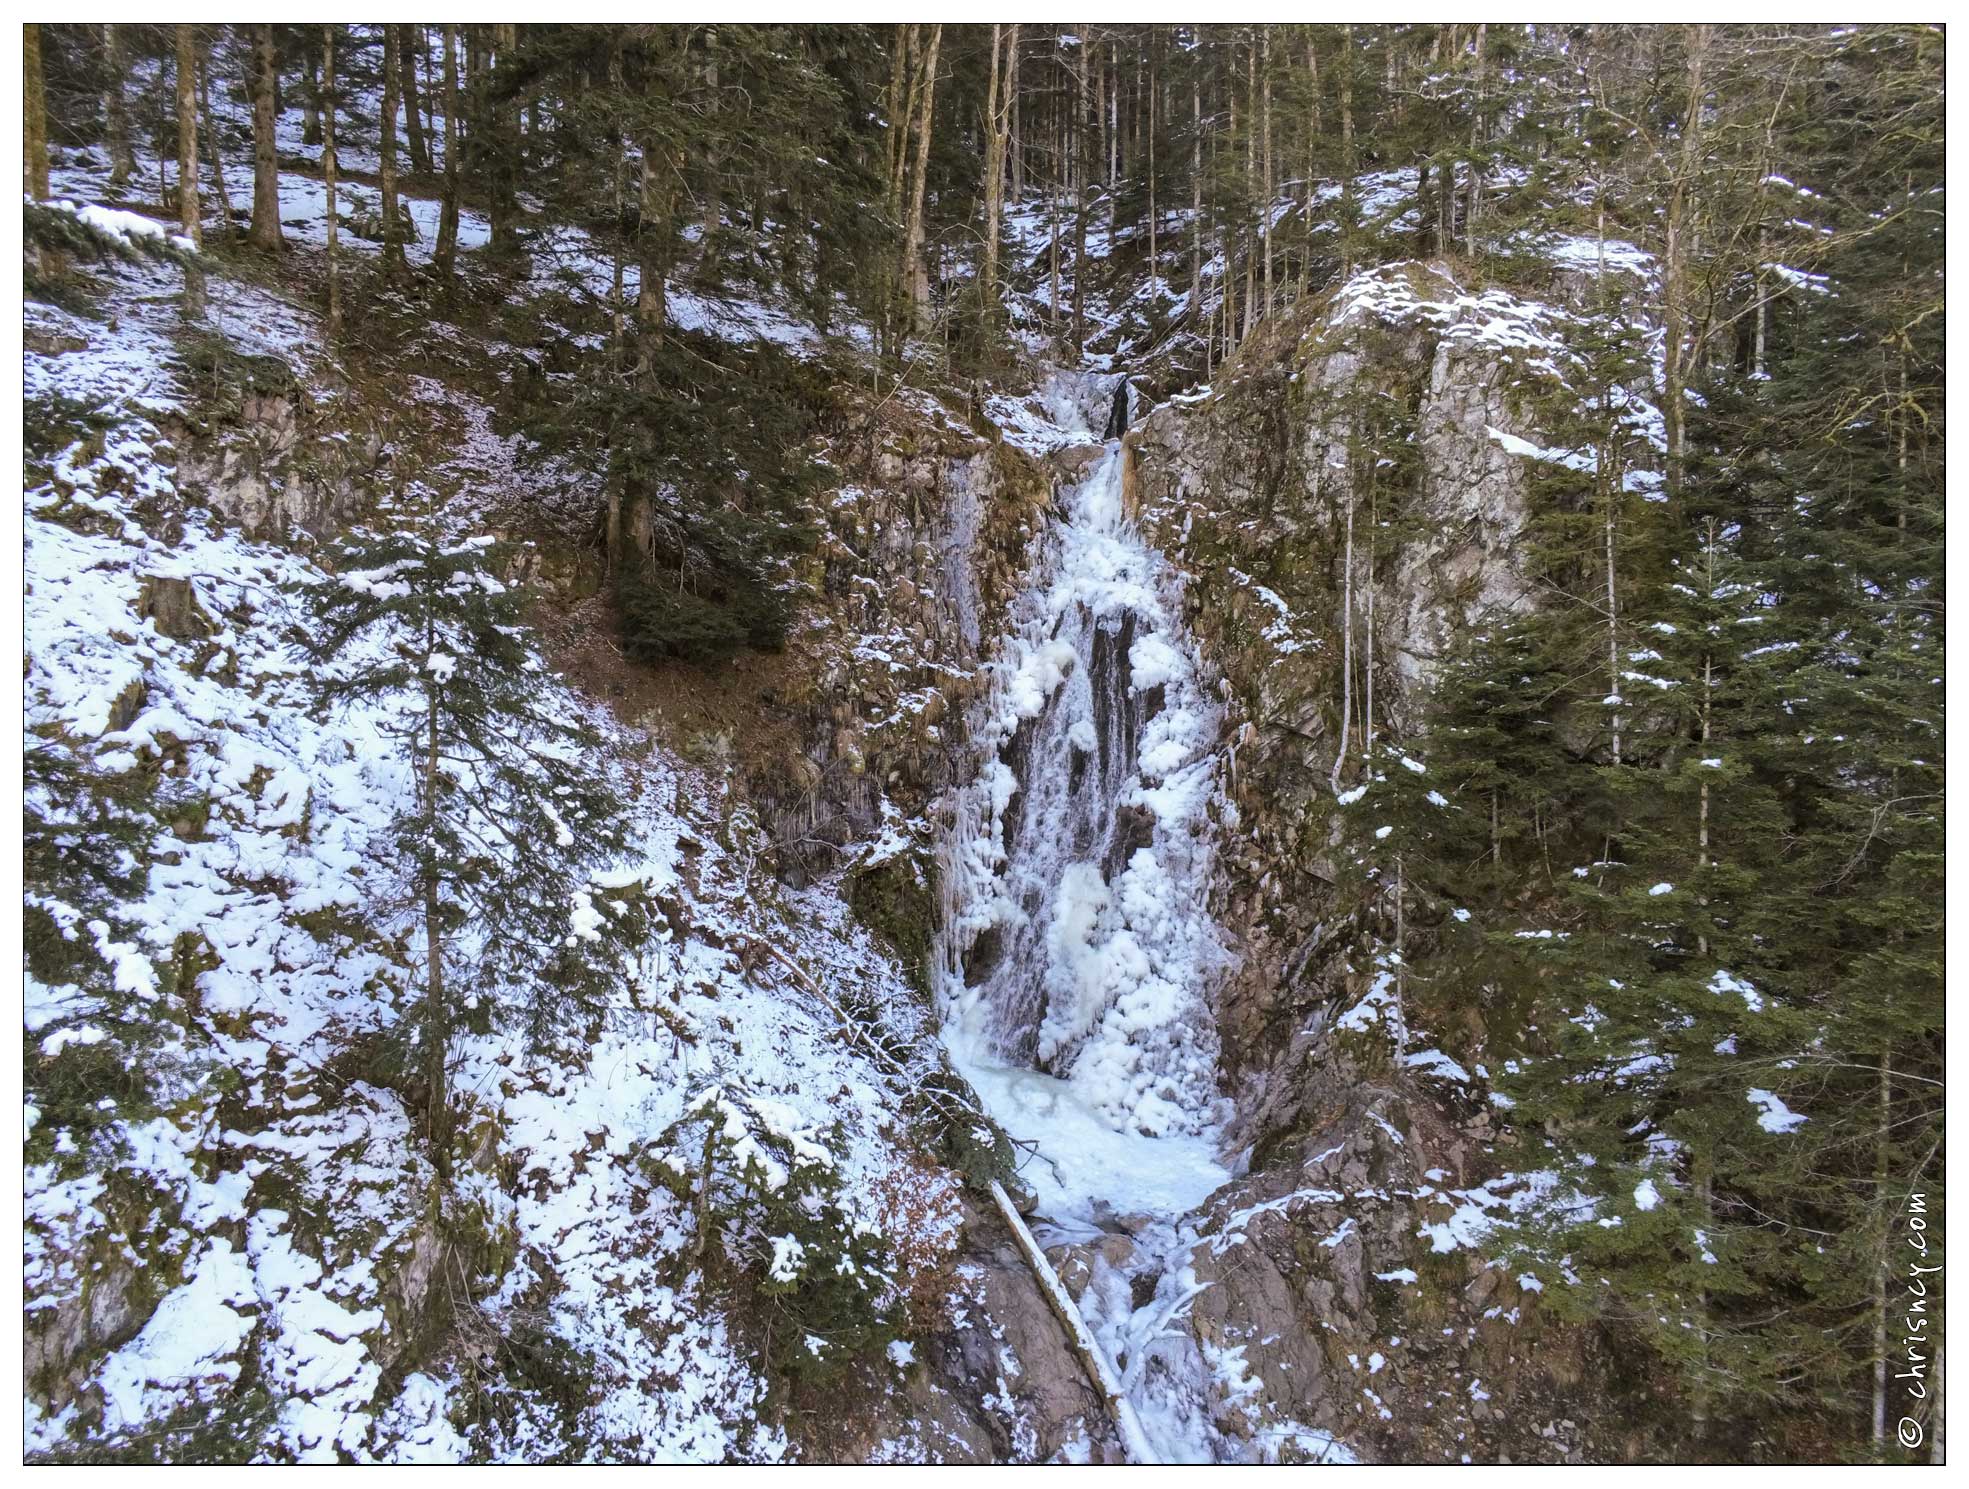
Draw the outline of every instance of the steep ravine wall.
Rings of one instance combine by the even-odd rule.
[[[975,696],[983,639],[994,634],[1019,583],[1026,551],[1052,498],[1047,472],[1020,451],[955,424],[940,406],[924,400],[876,411],[864,432],[830,452],[843,484],[824,508],[824,530],[794,576],[808,593],[779,671],[783,681],[773,704],[793,716],[800,742],[782,758],[755,762],[747,784],[781,850],[782,870],[795,877],[839,868],[847,845],[897,829],[914,850],[925,845],[920,822],[963,755],[963,717]]]
[[[1344,969],[1350,929],[1332,920],[1332,771],[1340,746],[1349,506],[1353,507],[1353,758],[1357,758],[1366,672],[1372,669],[1377,728],[1406,735],[1416,727],[1435,665],[1459,629],[1528,604],[1516,554],[1528,511],[1524,465],[1490,434],[1520,432],[1524,421],[1515,370],[1490,342],[1412,317],[1389,318],[1323,299],[1261,327],[1205,396],[1160,407],[1129,438],[1139,519],[1187,576],[1186,597],[1200,652],[1219,671],[1235,745],[1229,786],[1240,824],[1226,845],[1219,914],[1244,942],[1244,975],[1220,1006],[1228,1072],[1253,1136],[1288,1123],[1313,1094],[1302,1081],[1306,1030],[1359,998]],[[1433,270],[1410,264],[1382,273],[1432,288]],[[1370,532],[1378,552],[1368,568]]]

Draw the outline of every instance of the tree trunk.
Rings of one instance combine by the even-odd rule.
[[[1439,165],[1439,187],[1436,200],[1435,249],[1438,256],[1448,256],[1453,235],[1455,202],[1459,186],[1459,164],[1453,153],[1444,150]]]
[[[26,192],[37,202],[46,201],[50,194],[49,165],[47,144],[45,95],[42,65],[39,24],[29,23],[23,26],[24,144],[24,183]]]
[[[434,866],[424,871],[423,890],[427,962],[425,1005],[425,1076],[427,1084],[427,1132],[440,1173],[448,1172],[448,1098],[447,1054],[450,1030],[443,972],[441,886]],[[437,780],[440,767],[439,711],[435,683],[426,673],[425,704],[427,711],[427,747],[423,773],[427,842],[435,837]],[[435,647],[435,636],[427,631],[427,656]]]
[[[709,26],[704,29],[705,60],[700,71],[705,101],[701,110],[710,140],[702,150],[702,210],[696,273],[701,282],[714,285],[719,282],[719,264],[722,256],[724,159],[726,151],[717,141],[718,127],[716,120],[721,108],[718,27]]]
[[[318,73],[318,64],[311,51],[303,51],[304,76],[302,90],[303,132],[302,141],[304,145],[321,145],[323,141],[321,118],[322,85]]]
[[[175,26],[175,68],[174,89],[178,127],[178,160],[179,214],[182,236],[189,239],[196,248],[202,246],[201,212],[197,178],[198,92],[200,77],[189,25]],[[195,323],[204,319],[206,311],[205,275],[194,257],[184,268],[181,311],[184,320]],[[162,180],[163,162],[160,150],[159,171]]]
[[[1262,43],[1259,92],[1263,192],[1262,203],[1261,234],[1263,261],[1263,306],[1260,317],[1269,315],[1273,302],[1273,244],[1272,223],[1276,188],[1272,147],[1270,54],[1270,25],[1262,28]]]
[[[1192,281],[1190,312],[1193,326],[1203,329],[1202,315],[1203,291],[1201,278],[1203,262],[1202,249],[1203,232],[1202,219],[1202,120],[1200,80],[1192,79],[1193,126],[1191,170],[1192,178]],[[1206,332],[1206,358],[1208,353]]]
[[[1324,125],[1316,43],[1309,34],[1306,46],[1306,55],[1311,102],[1306,140],[1305,167],[1306,182],[1302,207],[1304,226],[1298,293],[1302,296],[1310,291],[1313,254],[1313,206],[1318,175],[1318,141]],[[1419,191],[1425,186],[1426,182],[1418,182]]]
[[[1476,256],[1476,232],[1483,201],[1483,164],[1485,76],[1485,53],[1487,25],[1480,22],[1476,27],[1474,47],[1475,87],[1475,102],[1472,122],[1470,159],[1471,169],[1465,221],[1465,250],[1472,258]]]
[[[1617,478],[1610,480],[1603,474],[1604,525],[1603,532],[1610,698],[1619,699],[1622,678],[1619,660],[1618,619],[1616,576],[1616,525],[1617,503],[1613,493],[1618,489]],[[1611,743],[1612,763],[1617,766],[1622,763],[1621,713],[1619,702],[1614,702],[1611,718]]]
[[[427,154],[432,172],[439,172],[442,167],[436,155],[439,137],[438,114],[440,72],[431,54],[432,28],[420,23],[413,26],[412,33],[415,44],[413,63],[415,73],[419,79],[417,96],[420,102]]]
[[[378,169],[382,222],[382,262],[386,271],[400,269],[404,262],[404,252],[399,217],[396,122],[399,102],[400,60],[400,26],[385,25],[381,109],[379,119],[379,165]]]
[[[708,1120],[700,1164],[701,1186],[695,1213],[696,1229],[691,1255],[694,1264],[700,1263],[708,1243],[711,1226],[712,1181],[716,1139],[721,1129],[720,1121]]]
[[[1891,1051],[1882,1050],[1877,1091],[1878,1120],[1876,1129],[1874,1175],[1876,1212],[1881,1230],[1880,1252],[1876,1266],[1873,1309],[1873,1342],[1872,1441],[1876,1457],[1885,1462],[1887,1434],[1889,1287],[1890,1263],[1886,1198],[1891,1177],[1889,1137],[1891,1122]]]
[[[1107,60],[1103,70],[1102,109],[1102,130],[1105,147],[1104,154],[1106,169],[1105,184],[1111,199],[1118,188],[1120,175],[1119,68],[1115,42],[1110,37]]]
[[[1751,291],[1754,305],[1754,332],[1751,362],[1751,377],[1761,381],[1765,375],[1768,304],[1767,281],[1764,266],[1769,262],[1767,184],[1776,167],[1774,132],[1776,110],[1766,122],[1763,157],[1760,163],[1758,191],[1757,268],[1752,277]]]
[[[1405,1007],[1406,983],[1405,932],[1405,868],[1403,859],[1398,855],[1395,860],[1394,933],[1394,973],[1395,1013],[1394,1026],[1395,1052],[1398,1058],[1405,1054],[1408,1041]],[[1370,756],[1368,768],[1371,769],[1371,740],[1367,748]]]
[[[1014,42],[1008,50],[1008,82],[1011,98],[1009,134],[1010,138],[1009,151],[1011,177],[1010,188],[1014,203],[1022,201],[1025,187],[1025,169],[1021,114],[1022,88],[1015,27]]]
[[[1065,1329],[1072,1346],[1097,1393],[1105,1403],[1127,1462],[1138,1464],[1161,1461],[1142,1426],[1134,1406],[1114,1374],[1113,1367],[1000,1182],[992,1180],[990,1192],[1046,1298]]]
[[[178,131],[178,185],[180,221],[183,234],[195,243],[202,243],[201,215],[197,179],[198,112],[196,94],[198,72],[191,25],[178,25],[176,29],[176,92]]]
[[[1248,209],[1256,196],[1259,177],[1257,147],[1257,45],[1251,35],[1246,35],[1245,112],[1246,116],[1245,137],[1246,157],[1241,194],[1247,209],[1235,217],[1237,237],[1241,240],[1253,229]],[[1240,342],[1249,335],[1255,322],[1258,248],[1257,237],[1253,232],[1251,243],[1245,254],[1246,265],[1242,325],[1237,334]],[[1232,128],[1235,135],[1236,128],[1234,111]]]
[[[1342,276],[1351,274],[1354,248],[1354,177],[1355,171],[1353,101],[1353,77],[1354,65],[1352,27],[1342,26],[1342,50],[1340,66],[1342,235]]]
[[[136,166],[130,139],[128,115],[125,93],[127,68],[122,46],[122,33],[115,24],[105,24],[102,29],[106,65],[108,76],[105,98],[107,144],[112,166],[108,184],[113,190],[122,188],[135,172]]]
[[[322,163],[326,201],[327,266],[328,286],[328,329],[331,339],[339,333],[341,326],[341,289],[338,257],[337,184],[338,165],[335,140],[335,115],[337,104],[334,52],[334,26],[324,25],[319,97],[322,138]]]
[[[905,334],[916,331],[929,301],[929,282],[923,253],[925,240],[924,211],[933,119],[937,68],[943,26],[939,23],[931,27],[923,69],[923,78],[915,141],[915,158],[904,250],[904,271],[909,291],[909,306]]]
[[[1257,282],[1257,262],[1260,253],[1256,243],[1250,243],[1245,250],[1246,266],[1244,276],[1242,319],[1241,325],[1233,323],[1238,344],[1249,336],[1255,324],[1258,289]],[[1249,229],[1248,225],[1239,228],[1240,239]]]
[[[1007,159],[1011,146],[1017,85],[1016,61],[1021,27],[1015,22],[1009,28],[1004,47],[1004,64],[1001,77],[997,30],[994,26],[990,104],[988,111],[986,181],[986,313],[997,318],[997,282],[1006,182]]]
[[[1231,267],[1234,261],[1234,245],[1227,230],[1220,237],[1225,268],[1219,327],[1219,362],[1227,362],[1233,353],[1237,343],[1237,320],[1238,288],[1236,278]]]
[[[414,59],[420,49],[415,40],[422,27],[403,23],[396,28],[399,34],[397,44],[400,89],[404,111],[406,144],[411,171],[427,175],[432,171],[432,164],[418,102],[419,97]]]
[[[1330,782],[1332,791],[1338,796],[1347,753],[1351,721],[1351,692],[1353,661],[1352,595],[1353,559],[1354,501],[1352,480],[1350,472],[1347,480],[1343,569],[1343,626],[1342,697],[1340,711],[1340,736]]]
[[[1079,26],[1080,44],[1077,48],[1075,111],[1078,128],[1077,146],[1075,150],[1077,186],[1073,293],[1072,366],[1079,367],[1084,350],[1084,294],[1087,277],[1086,235],[1089,199],[1094,167],[1087,154],[1089,146],[1095,142],[1090,113],[1098,106],[1091,91],[1088,55],[1091,49],[1091,26]]]
[[[914,24],[897,24],[892,52],[890,84],[887,93],[886,117],[889,127],[884,136],[888,212],[890,219],[900,224],[909,132],[916,112],[915,43],[917,28]]]
[[[1362,662],[1363,685],[1361,734],[1364,768],[1372,772],[1372,755],[1374,744],[1375,607],[1375,553],[1378,528],[1378,507],[1372,474],[1369,475],[1370,507],[1365,562],[1364,589],[1365,593]],[[1377,458],[1370,450],[1369,459]]]
[[[1056,173],[1055,179],[1049,182],[1047,191],[1049,208],[1049,289],[1048,294],[1049,332],[1057,337],[1060,311],[1060,274],[1061,186]]]
[[[1149,245],[1149,270],[1152,282],[1160,282],[1158,246],[1158,220],[1156,190],[1156,134],[1159,121],[1158,93],[1159,75],[1159,28],[1151,25],[1148,73],[1147,113],[1143,146],[1146,159],[1146,209]]]
[[[275,132],[276,113],[274,96],[277,62],[271,23],[254,27],[252,86],[255,173],[249,240],[255,248],[276,252],[284,246],[279,213],[278,178]]]
[[[612,371],[619,376],[623,370],[625,355],[625,270],[622,227],[626,204],[627,139],[619,122],[612,128],[614,157],[611,175],[614,230],[611,236],[610,350]],[[619,493],[611,486],[607,551],[608,563],[613,564],[619,537]],[[608,66],[608,80],[611,91],[620,94],[623,88],[623,79],[620,47],[612,47]]]
[[[1419,255],[1441,254],[1441,212],[1436,196],[1431,195],[1431,180],[1436,181],[1434,190],[1439,196],[1451,174],[1438,161],[1438,150],[1419,157],[1418,168],[1416,250]]]
[[[990,317],[995,299],[1003,189],[1005,136],[1000,127],[1001,110],[1003,27],[994,22],[991,29],[988,85],[984,121],[984,164],[981,184],[984,202],[984,214],[981,312]]]
[[[1698,1289],[1696,1296],[1697,1321],[1695,1328],[1696,1367],[1688,1397],[1688,1413],[1696,1442],[1706,1439],[1710,1418],[1710,1399],[1712,1394],[1710,1341],[1713,1326],[1709,1312],[1710,1296],[1706,1289]],[[1702,1218],[1701,1232],[1705,1235],[1712,1234],[1715,1226],[1713,1160],[1706,1154],[1696,1160],[1694,1185]]]
[[[641,366],[646,378],[654,374],[654,355],[660,347],[665,326],[667,309],[665,277],[666,268],[660,246],[667,223],[657,165],[658,147],[654,139],[646,136],[642,144],[639,201],[639,284],[637,306],[637,320]]]
[[[1121,72],[1118,55],[1118,44],[1111,39],[1109,46],[1107,129],[1109,144],[1107,187],[1109,207],[1109,225],[1108,240],[1111,252],[1118,235],[1118,207],[1124,160],[1122,141],[1120,78]]]
[[[672,209],[677,162],[652,133],[642,139],[638,229],[639,285],[636,316],[639,348],[639,373],[646,383],[656,377],[657,358],[667,327],[667,275],[669,268],[669,248],[674,230]]]
[[[492,247],[501,254],[515,253],[518,247],[518,207],[516,186],[520,146],[516,120],[517,100],[509,105],[492,100],[489,72],[511,52],[514,44],[514,27],[503,24],[490,28],[495,47],[482,46],[474,129],[480,132],[480,159],[485,165],[489,198]]]
[[[443,182],[440,218],[434,255],[438,270],[448,280],[454,275],[459,218],[458,183],[458,127],[459,95],[456,58],[456,25],[447,23],[443,28],[443,89],[444,111]],[[618,223],[620,219],[620,202],[618,193]]]

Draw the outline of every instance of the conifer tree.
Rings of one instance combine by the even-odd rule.
[[[1788,795],[1787,870],[1772,892],[1770,941],[1789,961],[1793,1001],[1811,1017],[1813,1035],[1783,1075],[1811,1097],[1792,1182],[1767,1209],[1829,1238],[1800,1283],[1807,1303],[1772,1331],[1826,1400],[1871,1407],[1863,1418],[1874,1455],[1895,1452],[1885,1411],[1893,1373],[1912,1368],[1889,1329],[1890,1252],[1911,1193],[1941,1194],[1943,795],[1945,782],[1941,431],[1940,91],[1931,84],[1938,35],[1927,27],[1881,27],[1808,42],[1812,82],[1776,109],[1767,147],[1789,155],[1780,179],[1763,180],[1808,226],[1766,234],[1777,260],[1767,279],[1780,285],[1738,365],[1748,374],[1708,389],[1692,443],[1738,454],[1726,472],[1788,617],[1782,632],[1763,641],[1784,664],[1778,704],[1787,726],[1769,742]]]
[[[187,1097],[199,1072],[185,1053],[171,1001],[179,961],[141,939],[125,908],[146,891],[155,844],[166,820],[184,805],[180,791],[147,788],[136,773],[111,774],[30,736],[24,759],[25,970],[28,981],[26,1094],[29,1102],[28,1160],[77,1168],[108,1156],[97,1150],[98,1134]]]
[[[1715,331],[1691,335],[1689,414],[1675,525],[1656,524],[1655,557],[1624,577],[1629,746],[1624,765],[1599,770],[1611,820],[1605,860],[1587,864],[1553,937],[1525,953],[1564,994],[1505,1087],[1524,1131],[1543,1129],[1591,1218],[1548,1231],[1549,1250],[1589,1285],[1553,1294],[1643,1334],[1683,1375],[1697,1425],[1804,1387],[1876,1454],[1886,1454],[1888,1240],[1894,1211],[1910,1192],[1939,1190],[1941,642],[1931,438],[1938,378],[1934,223],[1906,183],[1933,180],[1933,98],[1915,79],[1927,33],[1853,32],[1812,62],[1822,81],[1775,102],[1753,158],[1761,191],[1787,190],[1822,223],[1760,237],[1789,260],[1760,275],[1697,259],[1688,274],[1722,284],[1783,283],[1782,295],[1746,294],[1729,311],[1743,328],[1726,359]],[[1868,119],[1897,118],[1885,161]],[[1791,153],[1782,187],[1767,181],[1772,150]]]
[[[1559,720],[1568,696],[1565,674],[1550,653],[1544,628],[1536,615],[1506,615],[1488,623],[1480,619],[1448,661],[1436,690],[1429,728],[1430,757],[1448,795],[1461,810],[1443,852],[1466,868],[1469,888],[1500,896],[1529,879],[1543,877],[1546,834],[1558,832],[1556,805],[1575,796],[1578,765],[1566,746]]]
[[[492,539],[447,537],[427,491],[415,491],[383,515],[392,527],[356,533],[336,547],[333,574],[309,591],[307,644],[320,663],[317,685],[321,707],[377,709],[382,731],[396,741],[409,788],[392,825],[389,851],[404,910],[420,932],[424,964],[422,998],[405,1023],[425,1092],[426,1130],[442,1166],[447,1160],[450,1113],[445,1051],[460,1020],[518,1028],[538,1042],[581,1033],[622,975],[621,958],[642,927],[620,886],[593,876],[625,843],[622,807],[592,757],[594,737],[562,711],[520,626],[520,595],[496,576],[501,556]]]
[[[655,1176],[691,1207],[695,1232],[691,1257],[701,1265],[730,1264],[748,1273],[775,1322],[767,1356],[775,1369],[805,1380],[837,1378],[844,1369],[905,1331],[903,1287],[908,1285],[886,1236],[845,1207],[839,1161],[840,1131],[804,1128],[783,1103],[753,1090],[737,1075],[725,1072],[699,1082],[656,1151],[700,1153],[695,1174],[670,1161]]]

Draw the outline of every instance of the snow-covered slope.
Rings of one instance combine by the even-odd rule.
[[[465,1143],[449,1180],[435,1170],[401,1080],[380,1057],[413,994],[422,959],[381,846],[412,785],[387,698],[324,709],[296,633],[299,591],[324,577],[306,548],[249,541],[180,487],[180,456],[199,407],[180,369],[176,268],[114,261],[81,267],[101,284],[99,317],[32,303],[25,379],[31,415],[89,419],[30,460],[25,539],[29,803],[56,855],[99,840],[107,800],[128,838],[111,880],[29,887],[50,945],[28,974],[27,1451],[287,1459],[780,1458],[793,1449],[767,1411],[756,1280],[791,1283],[837,1258],[753,1245],[740,1225],[721,1229],[732,1252],[715,1268],[698,1255],[706,1111],[734,1153],[793,1151],[834,1177],[837,1213],[882,1256],[912,1258],[866,1279],[871,1312],[897,1309],[912,1268],[937,1268],[956,1246],[955,1182],[912,1144],[911,1086],[936,1064],[924,1014],[893,963],[849,919],[835,888],[780,892],[758,870],[759,828],[724,780],[684,765],[542,671],[542,701],[601,734],[604,771],[633,819],[632,848],[606,877],[643,895],[657,927],[585,1049],[538,1050],[499,1022],[456,1038],[448,1069]],[[298,308],[215,271],[206,283],[210,322],[308,379],[320,329]],[[824,1357],[831,1340],[812,1334],[793,1348]]]

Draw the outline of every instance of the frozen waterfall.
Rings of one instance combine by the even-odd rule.
[[[1213,1141],[1226,1113],[1217,1086],[1218,1043],[1209,998],[1230,957],[1207,907],[1213,860],[1220,714],[1201,686],[1179,613],[1177,580],[1123,510],[1123,449],[1109,441],[1063,501],[1061,517],[1042,538],[1031,585],[1015,603],[974,735],[983,759],[976,779],[958,794],[942,869],[947,901],[938,976],[946,1043],[1009,1133],[1038,1149],[1024,1176],[1053,1216],[1088,1215],[1098,1205],[1171,1214],[1191,1207],[1226,1178]]]

